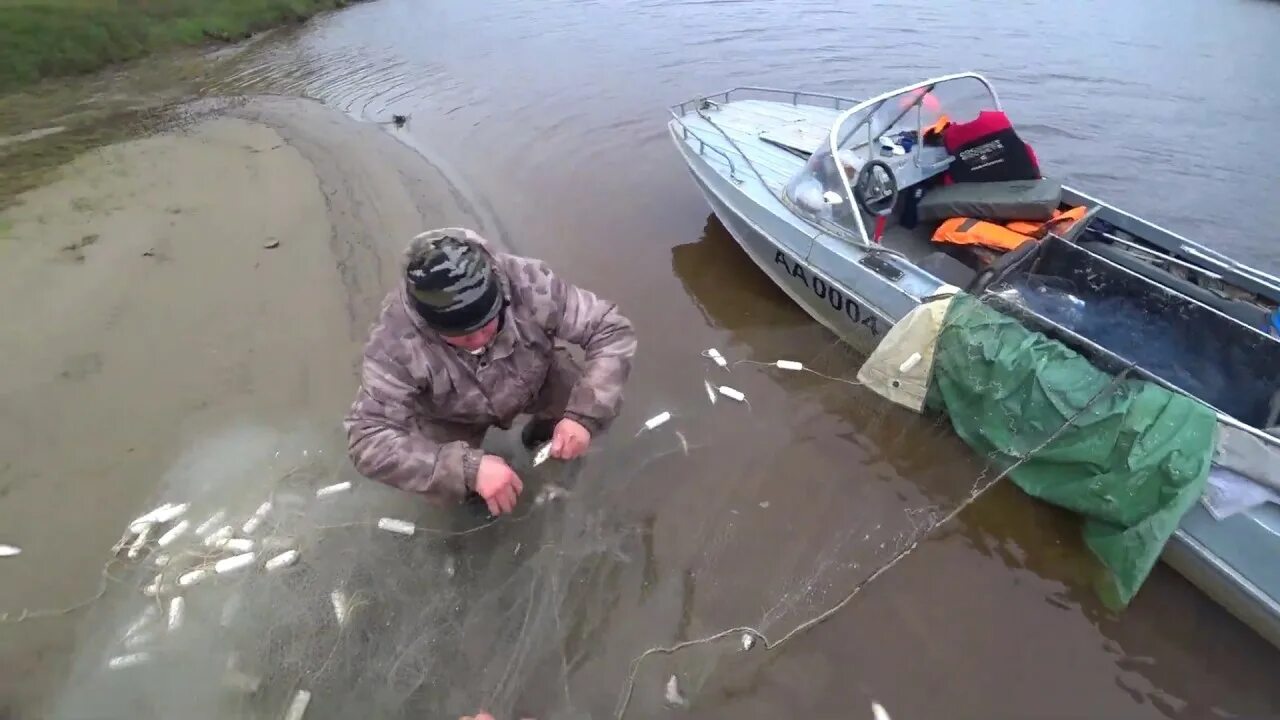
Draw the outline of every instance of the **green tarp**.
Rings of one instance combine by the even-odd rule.
[[[946,413],[960,437],[976,451],[1009,465],[1035,450],[1033,456],[1015,468],[1009,477],[1026,493],[1085,516],[1084,540],[1110,573],[1100,592],[1111,605],[1124,606],[1135,595],[1183,516],[1203,493],[1216,441],[1216,417],[1206,405],[1141,379],[1115,379],[1063,344],[1031,330],[966,294],[953,298],[937,343],[928,404]]]

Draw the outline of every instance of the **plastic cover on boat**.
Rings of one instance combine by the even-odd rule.
[[[885,398],[919,413],[923,411],[928,393],[934,360],[934,348],[945,319],[952,295],[920,305],[892,327],[857,375],[858,382]],[[950,288],[951,293],[959,288]]]
[[[1001,470],[1012,467],[1009,478],[1028,494],[1083,515],[1085,541],[1109,572],[1098,592],[1113,605],[1126,605],[1137,592],[1184,515],[1202,495],[1216,448],[1218,422],[1213,411],[1202,403],[1141,379],[1117,378],[1098,369],[1078,353],[965,294],[958,294],[945,305],[945,317],[935,341],[919,344],[921,333],[889,334],[884,342],[894,344],[871,355],[859,376],[892,378],[900,371],[899,358],[930,346],[932,358],[927,405],[946,413],[958,435],[975,451],[989,456]],[[930,322],[942,305],[918,307],[904,322],[911,326]]]

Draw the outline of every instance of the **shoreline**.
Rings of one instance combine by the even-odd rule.
[[[164,50],[213,43],[233,44],[273,28],[302,23],[322,13],[369,0],[161,0],[125,9],[57,0],[31,0],[25,3],[0,7],[0,94],[16,91],[43,80],[92,73]]]
[[[195,104],[192,120],[147,136],[90,150],[55,171],[50,183],[21,194],[0,215],[0,263],[8,269],[0,302],[13,310],[0,319],[0,451],[0,530],[23,554],[5,560],[6,582],[0,585],[0,612],[67,606],[93,593],[105,554],[118,537],[120,527],[152,498],[167,469],[198,439],[248,427],[317,427],[323,452],[343,457],[340,419],[354,396],[361,347],[395,273],[406,239],[426,228],[462,224],[495,231],[445,171],[377,125],[359,122],[316,101],[276,95]],[[17,717],[39,717],[67,671],[79,617],[37,619],[10,628],[0,651],[0,689]]]

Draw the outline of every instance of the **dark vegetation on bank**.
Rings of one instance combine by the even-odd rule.
[[[159,49],[211,41],[235,41],[267,28],[304,20],[323,10],[344,6],[358,0],[0,0],[0,92],[10,91],[45,78],[96,71],[111,64],[131,60]]]

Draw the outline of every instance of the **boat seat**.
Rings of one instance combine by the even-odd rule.
[[[920,221],[939,220],[954,217],[965,217],[996,221],[1020,220],[1031,221],[1043,221],[1051,219],[1061,203],[1062,188],[1060,183],[1044,178],[1036,180],[1026,180],[995,182],[968,182],[939,186],[928,191],[916,206]]]
[[[927,272],[946,283],[961,288],[967,287],[979,275],[976,271],[954,257],[946,253],[935,251],[927,255],[917,263],[917,267]]]

